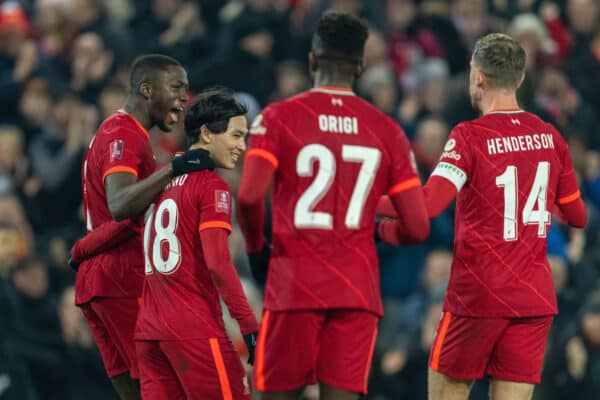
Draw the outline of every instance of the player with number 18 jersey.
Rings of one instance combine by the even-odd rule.
[[[249,390],[245,384],[245,373],[238,354],[226,334],[220,301],[222,297],[232,317],[238,321],[242,335],[256,334],[258,327],[257,320],[248,304],[227,247],[227,238],[231,231],[231,192],[226,182],[213,171],[203,171],[174,177],[149,210],[144,229],[143,244],[146,277],[135,334],[137,352],[139,361],[142,397],[148,400],[174,398],[199,399],[249,399]],[[217,167],[233,169],[239,156],[245,149],[244,138],[247,132],[246,110],[227,93],[206,91],[199,94],[188,110],[186,116],[186,134],[192,145],[189,149],[202,148],[209,150]],[[223,124],[223,130],[210,131],[210,140],[203,133],[216,123]],[[234,110],[224,116],[219,114],[227,106]],[[250,364],[253,348],[249,348]]]

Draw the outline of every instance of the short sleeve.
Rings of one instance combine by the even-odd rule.
[[[276,168],[279,166],[279,137],[283,128],[282,124],[277,114],[276,108],[269,106],[263,110],[263,112],[257,116],[252,123],[250,128],[249,149],[246,154],[246,157],[258,156],[264,158]]]
[[[576,175],[568,147],[567,143],[561,138],[556,142],[561,143],[560,148],[560,154],[562,166],[558,182],[556,203],[560,205],[569,203],[579,198],[580,194]],[[557,137],[558,133],[553,136]]]
[[[415,156],[411,149],[410,144],[403,130],[394,122],[390,120],[389,124],[394,132],[393,138],[394,142],[390,147],[391,151],[391,171],[389,178],[387,193],[391,196],[411,188],[416,187],[421,185],[418,172]]]
[[[465,128],[462,124],[455,127],[450,134],[448,139],[445,145],[439,161],[431,175],[443,177],[451,182],[456,188],[459,192],[468,180],[469,174],[472,169],[472,158],[468,140],[465,137]]]
[[[142,158],[145,151],[145,144],[141,141],[148,140],[142,133],[126,129],[122,129],[111,135],[107,143],[107,147],[103,156],[102,174],[103,182],[109,174],[120,172],[125,172],[130,173],[138,177]]]
[[[200,213],[199,232],[211,228],[222,228],[231,233],[232,229],[231,224],[231,217],[232,207],[231,192],[229,187],[226,182],[216,176],[215,178],[208,182],[202,190],[202,194],[199,199],[200,203]]]

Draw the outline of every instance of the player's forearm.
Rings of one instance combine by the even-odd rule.
[[[565,204],[559,205],[559,208],[562,220],[572,227],[581,228],[585,227],[587,220],[587,212],[583,201],[580,197],[575,200],[571,202]]]
[[[378,235],[383,242],[396,246],[405,245],[411,245],[419,243],[425,240],[429,234],[429,223],[420,225],[415,228],[409,228],[398,219],[382,220],[376,227]]]
[[[145,210],[172,178],[172,167],[170,164],[155,172],[147,178],[138,182],[125,186],[113,191],[112,193],[107,190],[107,197],[109,209],[113,218],[118,221],[136,216]]]
[[[378,226],[378,233],[380,237],[384,242],[397,245],[415,244],[426,240],[430,232],[430,224],[422,192],[421,187],[414,187],[393,195],[390,199],[398,215],[398,219],[394,220],[382,221]]]
[[[239,225],[245,239],[247,252],[252,253],[258,252],[265,246],[264,234],[265,208],[264,201],[257,204],[249,204],[238,201],[238,211],[237,213]]]
[[[226,231],[220,228],[210,228],[201,232],[201,241],[206,263],[214,283],[221,297],[225,303],[232,317],[237,320],[242,334],[252,333],[258,331],[258,324],[245,296],[239,277],[231,260],[227,243],[227,235]]]
[[[77,265],[82,262],[114,247],[126,240],[132,237],[137,233],[137,228],[130,219],[118,222],[112,221],[103,224],[89,232],[75,243],[71,252],[72,259]]]
[[[440,215],[443,211],[447,209],[456,196],[457,190],[453,183],[446,179],[436,175],[431,176],[423,188],[423,195],[425,200],[425,204],[429,218],[433,219]]]
[[[393,218],[397,218],[398,215],[391,200],[389,196],[385,195],[378,200],[376,207],[376,215],[382,217]]]
[[[264,245],[264,239],[263,235],[265,216],[265,197],[274,172],[274,166],[260,157],[253,156],[245,158],[245,163],[241,181],[237,196],[238,213],[237,214],[238,222],[246,241],[247,251],[251,253],[260,251]]]

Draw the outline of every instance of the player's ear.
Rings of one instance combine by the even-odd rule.
[[[476,86],[479,88],[483,88],[485,81],[485,76],[481,69],[477,68],[476,69]]]
[[[525,78],[525,73],[524,71],[517,85],[517,89],[520,88]]]
[[[145,82],[144,82],[139,85],[138,90],[139,94],[145,99],[149,99],[151,97],[152,91],[152,87],[149,83]]]
[[[212,138],[212,134],[205,124],[200,127],[200,131],[199,138],[201,143],[210,143]]]
[[[361,61],[357,64],[355,72],[355,78],[359,78],[361,76],[365,69],[365,65],[363,60],[359,60]]]

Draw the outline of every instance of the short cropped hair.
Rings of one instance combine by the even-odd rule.
[[[204,125],[213,133],[224,133],[227,129],[230,119],[235,116],[246,115],[248,111],[246,107],[235,99],[231,90],[222,86],[215,86],[200,92],[192,102],[186,113],[184,123],[186,136],[188,140],[188,145],[194,144],[198,141],[200,133],[200,128]]]
[[[525,70],[526,54],[522,46],[514,39],[508,35],[499,33],[493,33],[480,38],[476,43],[473,52],[473,61],[475,66],[481,69],[487,80],[489,87],[496,88],[516,89],[517,88]]]
[[[357,63],[362,61],[363,56],[364,46],[368,36],[368,26],[360,19],[352,15],[339,12],[330,11],[322,15],[317,24],[317,26],[312,38],[312,51],[317,57],[341,59]]]
[[[148,54],[137,57],[133,62],[130,73],[130,89],[136,91],[140,84],[146,82],[153,82],[154,74],[159,71],[163,71],[169,67],[174,66],[182,67],[181,63],[175,59],[166,55],[156,54]]]

